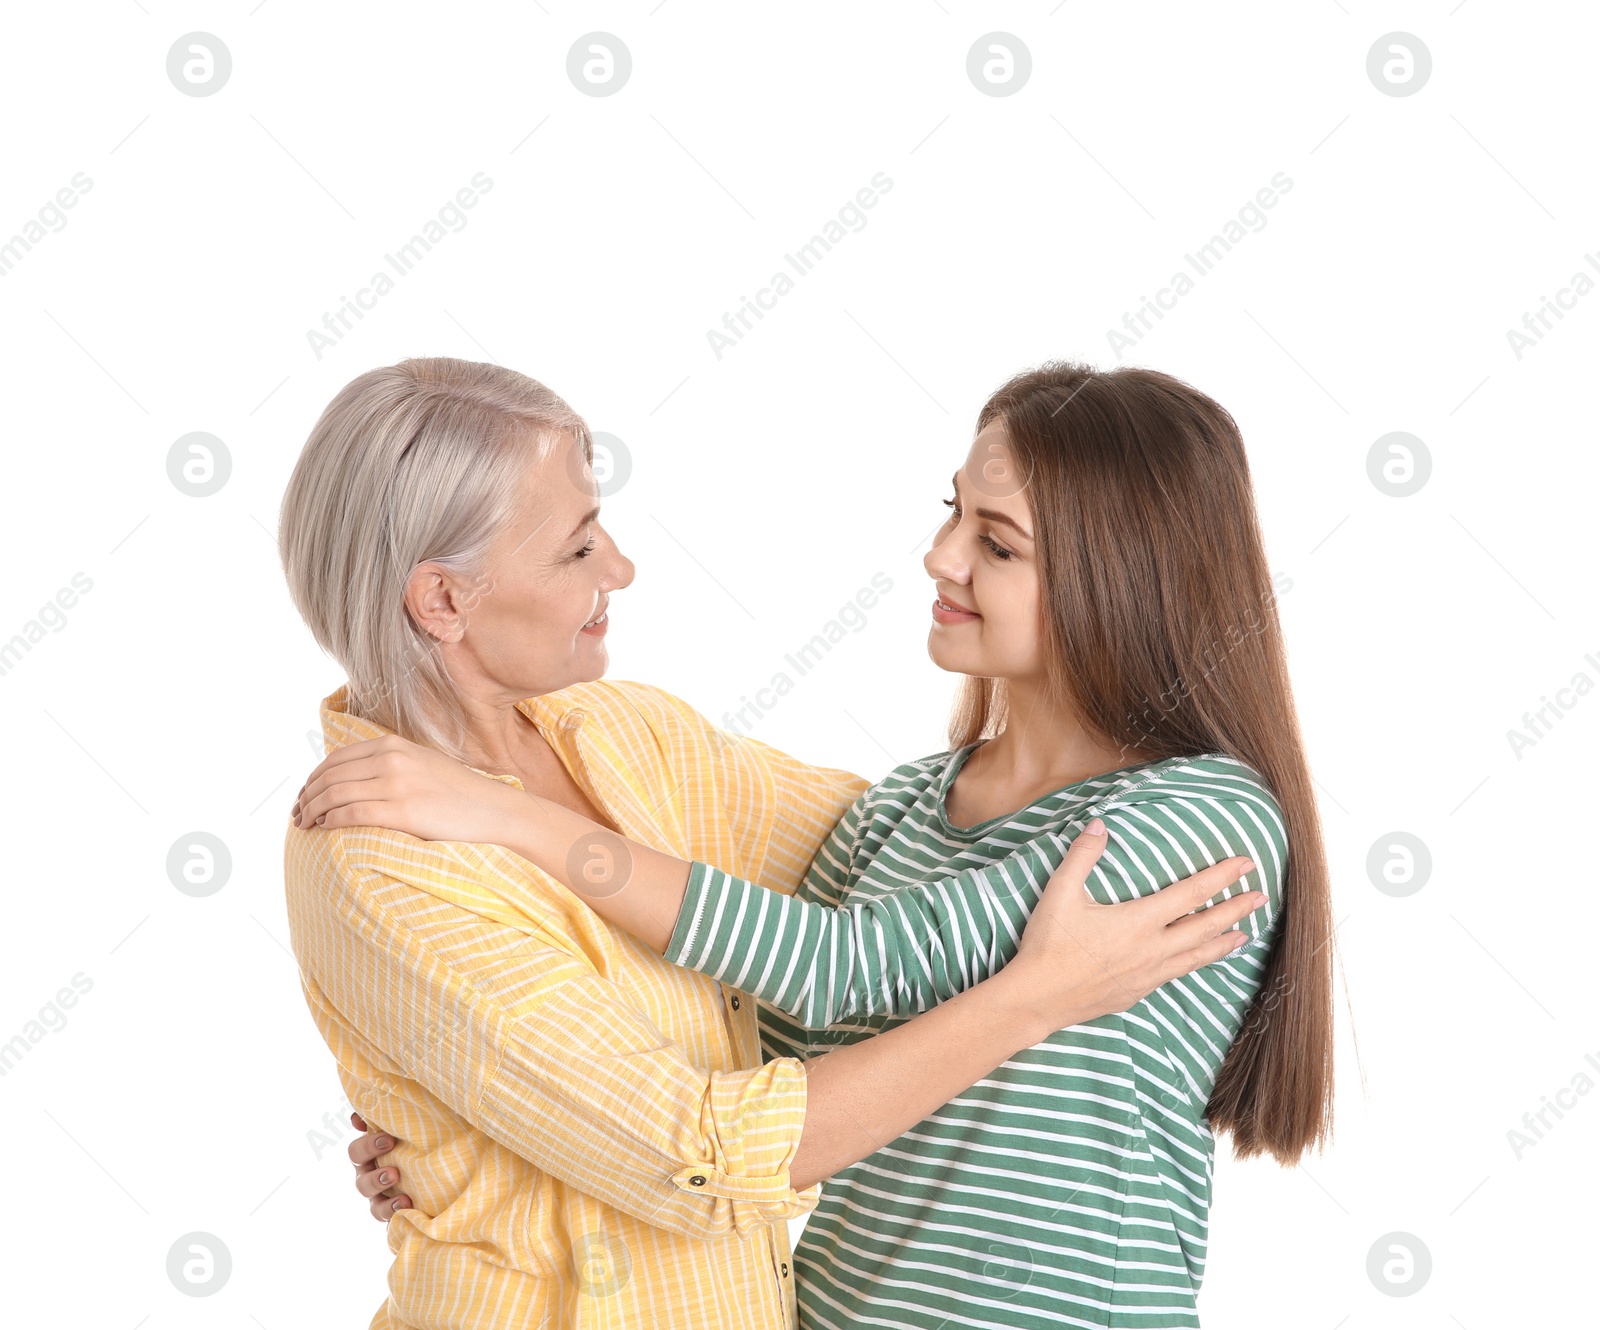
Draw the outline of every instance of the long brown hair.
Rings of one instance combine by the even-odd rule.
[[[1289,850],[1281,926],[1260,987],[1215,1080],[1206,1112],[1211,1127],[1229,1132],[1240,1158],[1269,1152],[1286,1166],[1325,1142],[1332,1128],[1332,904],[1320,823],[1291,693],[1280,626],[1240,430],[1229,412],[1196,389],[1164,373],[1130,366],[1102,372],[1081,364],[1053,362],[1017,375],[995,392],[980,412],[977,429],[1003,422],[1015,471],[985,475],[986,481],[1027,489],[1040,561],[1043,625],[1051,684],[1105,740],[1153,759],[1223,751],[1259,773],[1276,796],[1286,820]],[[950,745],[960,747],[1000,732],[1006,721],[1005,681],[968,677],[960,692],[950,725]]]

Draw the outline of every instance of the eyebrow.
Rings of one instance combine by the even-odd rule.
[[[991,521],[1009,526],[1017,532],[1022,538],[1032,541],[1034,537],[1010,516],[991,509],[979,508],[972,510],[976,515]],[[958,472],[952,474],[952,485],[959,499],[960,493]]]
[[[597,519],[600,509],[598,505],[581,518],[572,530],[567,539],[570,539],[585,527]]]

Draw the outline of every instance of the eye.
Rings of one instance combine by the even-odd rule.
[[[960,514],[960,506],[956,499],[951,498],[940,501],[951,510],[951,518],[958,518]]]
[[[596,547],[596,541],[594,537],[590,536],[587,542],[580,550],[576,551],[573,557],[580,559],[584,558],[593,552]]]
[[[980,541],[990,549],[995,556],[1003,561],[1008,561],[1014,557],[1013,553],[1001,546],[986,534],[980,537]]]

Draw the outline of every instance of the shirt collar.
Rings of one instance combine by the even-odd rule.
[[[672,788],[651,789],[651,773],[624,755],[614,742],[603,719],[607,702],[603,683],[585,684],[524,700],[517,705],[535,723],[581,785],[587,783],[591,797],[604,808],[627,837],[680,857],[688,857],[687,840],[677,799],[683,788],[683,781],[672,781]],[[601,707],[599,718],[589,707]]]
[[[591,715],[573,688],[522,700],[515,705],[536,725],[577,780],[579,770],[587,776],[602,803],[627,836],[684,857],[687,841],[676,799],[682,784],[662,798],[651,797],[647,804],[637,783],[642,777],[609,741],[602,726],[590,724]],[[321,702],[321,715],[326,751],[393,732],[348,711],[349,689],[347,682]],[[509,773],[492,773],[473,766],[474,771],[520,789],[525,788],[520,778]]]
[[[517,707],[549,738],[552,731],[566,735],[574,735],[582,729],[590,717],[569,689],[532,697],[517,703]]]
[[[669,793],[666,800],[650,800],[657,807],[646,807],[631,776],[629,765],[609,742],[602,727],[589,724],[590,714],[571,688],[521,700],[516,709],[533,722],[579,784],[584,784],[627,835],[650,845],[662,845],[679,854],[686,842],[674,798]],[[344,682],[322,701],[322,733],[326,751],[395,733],[350,711],[350,684]],[[477,774],[523,790],[522,777],[476,767]]]

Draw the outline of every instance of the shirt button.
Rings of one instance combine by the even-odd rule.
[[[787,1263],[781,1263],[780,1269],[783,1277],[787,1277],[789,1270]]]
[[[737,995],[733,995],[730,1000],[732,1009],[736,1011],[740,1008],[740,999]]]
[[[689,1178],[690,1185],[698,1187],[705,1185],[707,1181],[706,1177],[699,1175],[694,1175]]]

